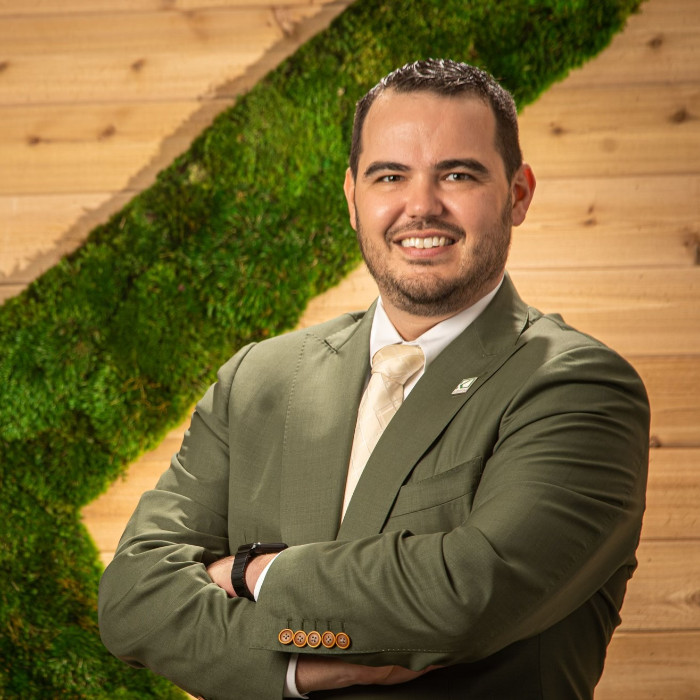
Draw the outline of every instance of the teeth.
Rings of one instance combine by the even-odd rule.
[[[453,242],[445,237],[433,236],[435,237],[421,238],[416,237],[404,239],[400,242],[402,247],[412,247],[420,249],[427,249],[435,247],[441,247],[453,244]]]

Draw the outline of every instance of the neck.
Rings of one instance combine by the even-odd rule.
[[[383,300],[384,306],[387,316],[401,337],[406,341],[413,341],[439,323],[454,315],[456,312],[438,316],[417,316],[404,311],[389,304]]]
[[[494,282],[489,284],[475,296],[458,308],[434,315],[421,315],[413,313],[392,302],[388,295],[382,295],[382,303],[387,316],[397,331],[405,341],[413,341],[436,325],[474,305],[493,291],[501,282],[504,276],[500,275]]]

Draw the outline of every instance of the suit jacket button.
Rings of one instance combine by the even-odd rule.
[[[314,630],[307,634],[307,645],[312,648],[317,648],[321,643],[321,635],[319,632]]]
[[[307,642],[307,637],[306,633],[302,630],[298,630],[298,631],[294,633],[293,641],[294,645],[300,648],[305,646]]]
[[[322,634],[321,641],[324,647],[329,648],[329,649],[335,646],[336,642],[336,637],[334,633],[330,631],[327,631]]]
[[[342,632],[336,635],[336,645],[341,649],[346,650],[350,645],[350,639],[348,635]]]
[[[288,645],[292,643],[294,634],[292,630],[285,628],[279,632],[278,637],[279,642],[285,645]]]

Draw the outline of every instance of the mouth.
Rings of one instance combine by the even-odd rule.
[[[448,248],[465,239],[466,235],[463,229],[453,224],[443,221],[430,221],[426,220],[418,224],[414,223],[407,226],[393,228],[387,234],[387,241],[398,246],[408,254],[422,257],[439,255],[441,250]]]
[[[430,249],[433,248],[439,248],[454,245],[455,241],[452,239],[445,236],[429,236],[425,237],[408,237],[396,242],[403,248]]]

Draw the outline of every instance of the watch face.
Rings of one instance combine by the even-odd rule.
[[[287,545],[283,543],[265,543],[257,542],[252,545],[251,552],[254,554],[263,554],[268,553],[279,552],[287,548]]]

